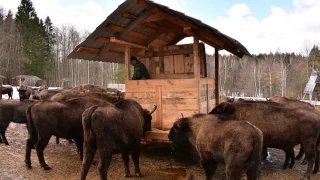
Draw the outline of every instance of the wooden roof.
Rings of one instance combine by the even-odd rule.
[[[99,25],[93,33],[92,33],[69,54],[68,58],[81,59],[109,62],[124,63],[124,54],[125,44],[131,44],[131,55],[137,55],[148,54],[147,52],[152,50],[152,47],[170,45],[174,45],[186,37],[192,36],[196,36],[202,41],[211,46],[220,50],[226,50],[239,57],[250,54],[244,46],[236,40],[222,33],[216,29],[207,25],[196,19],[162,5],[153,2],[148,0],[127,0],[108,16],[106,20]]]

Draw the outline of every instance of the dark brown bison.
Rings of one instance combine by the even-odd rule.
[[[26,123],[26,116],[25,111],[27,107],[33,103],[35,102],[33,101],[28,100],[26,101],[21,101],[23,102],[17,101],[0,101],[0,133],[1,131],[0,143],[5,143],[3,144],[9,145],[5,135],[6,130],[10,123],[10,122],[19,123]]]
[[[72,91],[72,90],[56,89],[50,89],[52,90],[46,89],[42,89],[41,91],[37,90],[39,91],[33,91],[33,93],[31,95],[31,99],[46,100],[48,100],[53,96],[58,93],[60,93],[64,91]]]
[[[51,100],[57,101],[61,101],[73,98],[80,97],[85,97],[100,98],[105,99],[110,102],[113,103],[117,102],[118,101],[123,98],[119,96],[110,94],[109,93],[97,92],[87,92],[85,93],[77,91],[71,90],[71,91],[59,93],[51,97]]]
[[[304,178],[309,179],[315,162],[313,173],[318,173],[319,167],[320,135],[320,121],[318,120],[320,117],[320,113],[306,109],[308,108],[288,108],[278,103],[270,102],[256,102],[254,103],[241,102],[237,103],[221,103],[212,110],[209,114],[218,114],[227,116],[230,119],[245,120],[251,123],[263,131],[264,141],[264,147],[268,147],[280,149],[287,151],[291,151],[296,144],[303,144],[308,164],[307,172],[304,174]]]
[[[86,84],[82,84],[77,87],[72,88],[72,90],[78,90],[82,92],[106,92],[108,91],[104,88],[96,85]]]
[[[285,97],[279,96],[273,96],[273,97],[268,100],[268,101],[275,102],[283,104],[287,107],[297,108],[301,107],[302,108],[307,108],[311,110],[312,111],[317,111],[314,106],[313,106],[309,103],[305,102],[292,98]],[[301,144],[300,150],[298,156],[297,154],[296,159],[301,159],[303,157],[304,153],[303,149],[303,145]],[[291,162],[294,157],[293,149],[290,156],[291,158]],[[305,158],[302,163],[303,164],[307,164],[307,162]]]
[[[169,133],[169,140],[172,141],[172,145],[181,148],[195,148],[200,158],[200,161],[205,172],[206,179],[211,180],[219,163],[225,163],[227,179],[231,179],[240,180],[242,171],[245,171],[249,180],[256,180],[261,161],[261,154],[263,142],[263,134],[259,129],[247,122],[243,121],[229,120],[225,120],[225,117],[217,115],[199,115],[199,114],[189,118],[181,118],[175,122]]]
[[[20,101],[22,101],[26,99],[30,99],[29,98],[33,90],[32,91],[32,87],[28,86],[19,86],[21,87],[17,88],[18,94],[19,92],[19,97]]]
[[[79,151],[80,159],[82,159],[83,153],[83,133],[82,124],[81,120],[83,111],[88,108],[94,105],[107,105],[110,103],[102,99],[93,98],[89,97],[83,97],[79,98],[74,98],[69,100],[63,101],[39,101],[28,107],[27,112],[27,125],[29,136],[27,140],[26,146],[26,150],[25,163],[27,168],[31,168],[31,162],[30,157],[31,149],[34,145],[39,159],[40,164],[46,171],[51,169],[46,163],[44,157],[43,152],[49,141],[52,135],[54,135],[60,138],[73,139]]]
[[[0,95],[2,99],[2,95],[7,94],[8,96],[8,101],[11,97],[12,100],[13,91],[13,88],[12,87],[8,87],[0,86]]]
[[[103,180],[107,179],[107,173],[113,152],[121,152],[122,158],[124,162],[125,170],[125,176],[127,177],[131,176],[129,169],[129,154],[131,153],[135,168],[135,176],[141,176],[139,165],[139,161],[141,138],[146,131],[151,131],[151,122],[152,118],[151,114],[155,111],[156,107],[150,112],[142,108],[139,103],[130,99],[118,101],[115,105],[103,106],[94,106],[88,109],[83,113],[82,121],[84,132],[84,157],[82,165],[81,178],[83,180],[85,179],[93,159],[95,153],[98,148],[100,156],[99,170],[100,172],[100,179]]]

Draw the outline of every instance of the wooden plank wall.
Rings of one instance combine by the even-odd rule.
[[[126,81],[126,98],[131,98],[137,100],[141,104],[143,108],[152,110],[154,103],[159,107],[153,115],[152,127],[162,130],[169,130],[177,119],[181,117],[181,113],[183,113],[184,117],[191,116],[194,114],[199,112],[198,95],[196,81],[193,79],[181,79],[159,80],[150,80],[130,81]]]
[[[158,57],[142,58],[140,59],[146,66],[152,79],[173,79],[190,78],[194,78],[190,76],[194,73],[193,65],[194,61],[193,60],[193,55],[191,52],[190,54],[178,55],[171,55]],[[194,44],[187,44],[185,45],[174,45],[170,46],[158,47],[151,50],[154,52],[158,52],[170,50],[192,49]],[[203,43],[200,43],[200,54],[201,77],[205,77],[206,72],[205,67],[205,47]]]
[[[208,78],[201,78],[200,81],[199,93],[200,103],[200,108],[199,112],[201,113],[205,113],[205,114],[211,111],[215,105],[214,87],[214,79]]]

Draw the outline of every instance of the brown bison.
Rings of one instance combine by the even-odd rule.
[[[2,95],[7,94],[8,96],[8,101],[11,97],[12,100],[13,91],[13,88],[12,87],[8,87],[0,86],[0,95],[2,99]]]
[[[85,111],[82,116],[82,121],[84,132],[84,156],[81,173],[81,180],[85,179],[93,159],[95,153],[98,148],[100,156],[99,168],[100,174],[100,179],[103,180],[107,179],[107,173],[113,153],[117,152],[121,152],[122,158],[124,162],[125,170],[125,176],[127,177],[131,176],[129,169],[129,154],[131,153],[135,168],[135,176],[141,176],[139,165],[139,161],[141,138],[146,131],[151,131],[151,122],[152,118],[151,114],[156,110],[156,106],[151,112],[142,108],[140,104],[135,101],[130,99],[118,101],[115,105],[103,106],[93,106]]]
[[[51,169],[46,163],[44,157],[43,152],[49,141],[52,135],[62,138],[69,139],[73,139],[79,151],[80,159],[82,159],[83,149],[83,131],[82,127],[81,116],[85,109],[90,107],[94,105],[107,105],[111,103],[103,99],[100,99],[88,97],[82,97],[80,98],[74,98],[69,100],[63,101],[39,101],[28,107],[26,114],[27,116],[27,125],[29,136],[27,140],[26,146],[26,150],[25,163],[27,168],[31,168],[31,163],[30,156],[32,147],[35,146],[36,151],[39,159],[40,164],[46,171]]]
[[[19,101],[0,101],[0,133],[1,131],[0,143],[5,143],[3,144],[9,145],[5,135],[6,130],[10,123],[11,122],[23,124],[24,123],[25,125],[26,121],[26,116],[25,111],[29,105],[30,105],[35,102],[33,101],[28,100],[26,101],[21,102]]]
[[[56,89],[50,89],[52,90],[47,89],[43,89],[40,91],[41,90],[35,91],[33,91],[31,95],[31,99],[46,100],[48,100],[53,96],[58,93],[60,93],[64,91],[70,91],[72,90]]]
[[[320,133],[320,113],[314,111],[310,111],[306,108],[288,108],[278,103],[270,102],[256,102],[254,103],[240,102],[238,103],[221,103],[212,110],[209,114],[218,114],[227,116],[229,119],[244,120],[249,122],[259,128],[263,133],[264,141],[264,148],[268,147],[280,149],[287,151],[291,151],[296,144],[303,144],[308,163],[308,167],[304,177],[309,179],[315,162],[313,173],[317,173],[319,169]]]
[[[301,107],[302,108],[307,108],[311,110],[312,111],[317,111],[314,106],[313,106],[309,103],[305,102],[295,99],[286,97],[278,96],[273,96],[273,97],[268,100],[268,101],[275,102],[283,104],[287,107],[297,108]],[[301,159],[304,154],[303,147],[302,143],[300,146],[301,146],[299,153],[296,157],[296,159]],[[303,164],[307,164],[307,162],[305,158],[302,163]],[[295,158],[294,157],[294,153],[291,154],[291,159]],[[293,149],[292,152],[294,152]]]
[[[19,86],[21,87],[17,88],[18,94],[19,92],[19,97],[20,101],[22,101],[26,99],[30,99],[29,98],[33,90],[32,87],[28,86]]]
[[[77,87],[72,88],[72,90],[78,90],[82,92],[106,92],[108,91],[104,88],[96,85],[86,84],[82,84]]]
[[[172,145],[181,148],[195,148],[200,158],[200,161],[205,172],[206,179],[210,180],[213,177],[218,164],[224,162],[226,167],[226,173],[227,179],[233,179],[240,180],[242,171],[245,171],[249,180],[256,180],[261,161],[261,154],[263,142],[263,134],[259,129],[247,122],[243,121],[229,120],[225,120],[225,117],[217,115],[203,115],[199,114],[189,118],[182,118],[176,121],[170,131],[168,137],[171,142],[172,140]]]
[[[101,98],[105,99],[110,102],[113,103],[114,103],[120,100],[120,99],[124,99],[119,96],[113,95],[108,93],[96,92],[89,92],[85,93],[77,91],[72,90],[70,91],[59,93],[51,97],[51,100],[57,101],[61,101],[73,98],[80,97],[86,97]]]

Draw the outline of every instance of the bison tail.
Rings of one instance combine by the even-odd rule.
[[[91,117],[95,110],[99,107],[101,106],[98,105],[97,105],[90,107],[89,110],[86,110],[86,113],[83,114],[82,121],[84,130],[86,130],[90,129],[91,125]]]
[[[252,155],[251,158],[249,162],[249,167],[256,166],[259,168],[261,164],[262,155],[263,141],[263,134],[261,130],[255,127],[252,128],[251,132],[253,136],[254,144]]]
[[[27,128],[29,136],[29,138],[32,140],[30,141],[37,142],[37,132],[35,127],[33,123],[33,121],[31,115],[31,110],[33,106],[34,105],[30,105],[27,109],[26,112],[27,124]]]

